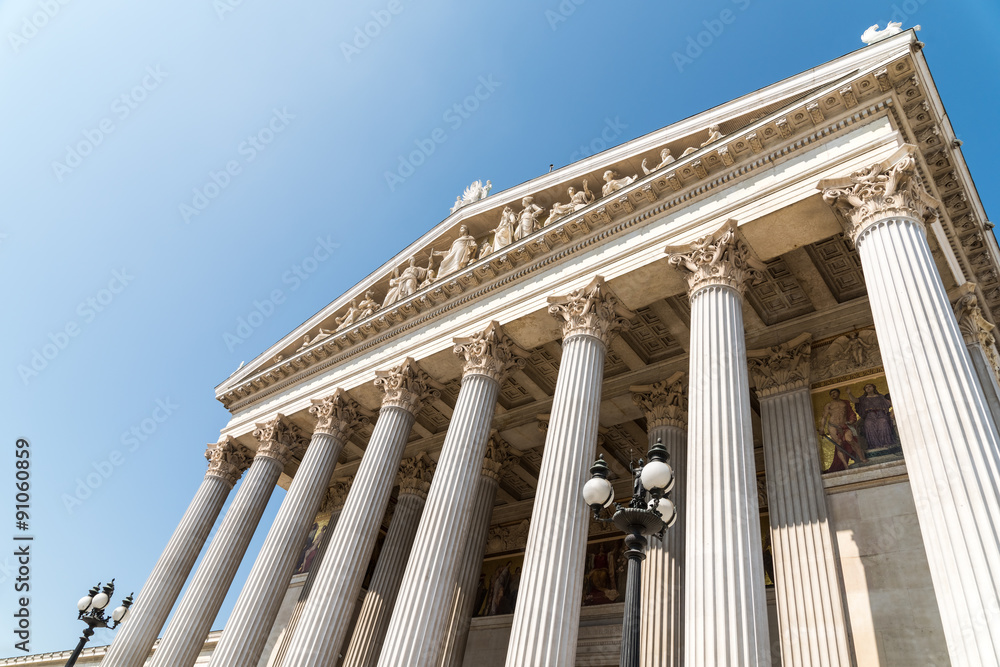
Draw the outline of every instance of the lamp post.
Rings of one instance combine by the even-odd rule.
[[[633,470],[633,495],[627,507],[614,502],[614,487],[607,478],[609,470],[602,455],[590,469],[592,477],[585,485],[583,491],[584,500],[592,508],[595,520],[612,523],[625,533],[626,556],[628,563],[620,667],[639,667],[641,599],[641,563],[644,558],[648,535],[662,537],[663,531],[676,523],[676,507],[665,495],[674,487],[673,471],[666,461],[668,453],[659,439],[648,451],[649,462],[644,465],[641,458],[637,468]],[[610,518],[601,517],[601,512],[613,504],[616,509]]]
[[[91,589],[86,596],[80,599],[77,606],[79,611],[78,618],[86,623],[88,627],[84,631],[77,646],[67,662],[65,667],[73,667],[87,642],[94,633],[95,628],[105,628],[114,629],[124,621],[133,602],[132,594],[123,600],[121,605],[113,610],[110,617],[106,616],[104,612],[115,590],[114,579],[102,589],[100,583]]]

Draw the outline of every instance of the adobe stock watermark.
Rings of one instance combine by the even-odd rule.
[[[395,16],[401,14],[404,9],[401,0],[389,0],[384,9],[380,9],[371,11],[372,20],[366,22],[361,26],[355,26],[353,39],[349,42],[341,41],[339,47],[347,62],[350,63],[353,57],[362,53],[375,39],[381,35],[383,30],[391,24]]]
[[[556,31],[561,23],[565,22],[574,14],[578,7],[584,4],[587,0],[561,0],[555,10],[549,9],[543,13],[552,31]]]
[[[38,0],[36,7],[29,16],[23,17],[20,27],[16,32],[8,32],[8,40],[15,55],[33,39],[48,25],[50,21],[58,15],[63,7],[69,4],[70,0]]]
[[[414,140],[415,149],[404,155],[398,155],[398,165],[394,171],[384,171],[384,177],[391,192],[406,181],[436,150],[438,145],[448,140],[448,131],[443,127],[436,127],[426,137]],[[478,77],[478,84],[470,95],[448,107],[442,114],[442,119],[451,131],[457,131],[502,84],[494,80],[493,74]]]
[[[139,82],[129,90],[116,97],[110,104],[111,115],[104,117],[92,128],[82,130],[82,138],[75,143],[66,145],[63,161],[53,160],[52,165],[53,171],[58,181],[62,182],[66,176],[82,165],[84,160],[117,129],[115,121],[123,122],[147,99],[150,93],[158,88],[168,74],[158,65],[146,67],[145,73]]]
[[[238,346],[247,341],[260,326],[275,313],[278,307],[286,301],[286,292],[282,289],[278,288],[271,291],[265,298],[253,301],[252,308],[247,315],[238,317],[233,332],[227,331],[223,333],[223,340],[229,352],[233,352]],[[331,241],[329,235],[325,238],[317,237],[316,244],[310,253],[283,273],[281,277],[282,284],[289,286],[288,292],[293,292],[300,288],[302,284],[318,271],[322,264],[331,258],[334,252],[340,245]]]
[[[66,511],[71,514],[88,499],[113,475],[115,471],[126,463],[129,453],[134,453],[156,433],[159,429],[180,407],[168,397],[155,399],[153,408],[149,415],[129,427],[120,437],[121,449],[114,449],[105,457],[92,463],[88,472],[74,480],[76,484],[73,493],[62,493],[61,499]]]
[[[733,24],[737,20],[739,13],[727,8],[722,10],[717,16],[710,19],[703,20],[702,24],[705,29],[687,37],[687,44],[683,52],[675,51],[671,54],[672,59],[679,72],[683,72],[685,67],[690,65],[703,54],[705,50],[712,46],[725,31],[726,27]],[[751,4],[751,0],[731,0],[732,4],[736,5],[739,11],[745,11]]]
[[[178,207],[181,218],[186,224],[194,217],[199,215],[210,206],[211,202],[220,196],[222,192],[228,188],[234,178],[242,173],[243,166],[252,162],[287,128],[291,120],[296,116],[288,112],[287,107],[273,109],[271,118],[255,133],[248,136],[237,145],[236,152],[243,159],[230,159],[218,171],[210,170],[206,182],[201,186],[194,188],[190,202],[182,202]]]
[[[224,21],[227,14],[231,13],[244,4],[244,0],[213,0],[212,6],[219,20]]]
[[[578,149],[571,154],[569,162],[572,163],[589,156],[602,152],[614,144],[615,140],[619,138],[628,127],[625,123],[621,122],[617,115],[613,120],[606,117],[604,126],[599,134],[587,144],[581,144]]]
[[[31,350],[29,364],[18,364],[17,372],[24,386],[28,386],[31,380],[38,377],[61,353],[67,349],[73,339],[79,336],[85,326],[91,323],[112,304],[134,279],[126,268],[111,271],[111,277],[106,286],[80,302],[75,311],[77,318],[68,320],[61,328],[48,334],[48,341]]]

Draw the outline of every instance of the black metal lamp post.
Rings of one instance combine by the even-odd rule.
[[[640,458],[638,468],[633,470],[633,495],[627,507],[614,502],[614,487],[607,478],[609,470],[602,455],[591,468],[592,478],[584,485],[583,494],[585,501],[592,509],[596,520],[613,523],[626,534],[625,542],[628,565],[620,665],[624,667],[639,667],[641,604],[641,563],[644,559],[648,536],[662,537],[664,530],[676,523],[676,510],[673,503],[664,496],[672,489],[674,481],[672,468],[666,463],[667,452],[661,441],[657,442],[648,452],[649,462],[644,465]],[[601,513],[613,504],[616,508],[611,518],[602,518]]]
[[[73,667],[87,642],[94,633],[95,628],[105,628],[114,629],[124,621],[133,602],[133,598],[131,594],[123,600],[121,605],[113,610],[110,617],[106,616],[104,612],[115,590],[114,579],[102,589],[100,583],[89,591],[88,595],[80,599],[78,606],[79,613],[78,618],[86,623],[87,627],[73,653],[66,664],[66,667]]]

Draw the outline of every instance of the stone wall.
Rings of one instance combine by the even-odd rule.
[[[849,476],[827,482],[828,505],[839,548],[854,645],[858,667],[887,667],[919,665],[929,667],[951,665],[948,654],[910,486],[899,465],[880,480],[866,480],[861,484],[837,484],[849,480]]]

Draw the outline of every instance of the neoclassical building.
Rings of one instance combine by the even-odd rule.
[[[209,452],[206,477],[110,647],[89,649],[79,663],[121,667],[330,667],[549,667],[618,665],[624,588],[622,534],[593,519],[580,494],[596,456],[604,456],[619,498],[632,495],[632,468],[656,440],[666,444],[678,483],[671,494],[680,518],[660,539],[652,538],[643,568],[641,643],[643,666],[1000,665],[1000,395],[993,309],[1000,308],[1000,252],[915,35],[906,31],[776,84],[497,194],[475,183],[448,217],[216,388],[232,417]],[[259,554],[245,552],[266,504],[278,484],[288,490]],[[244,558],[254,565],[224,628],[210,627]],[[205,540],[230,493],[235,496],[213,540]],[[5,664],[59,664],[57,657],[33,656]]]

